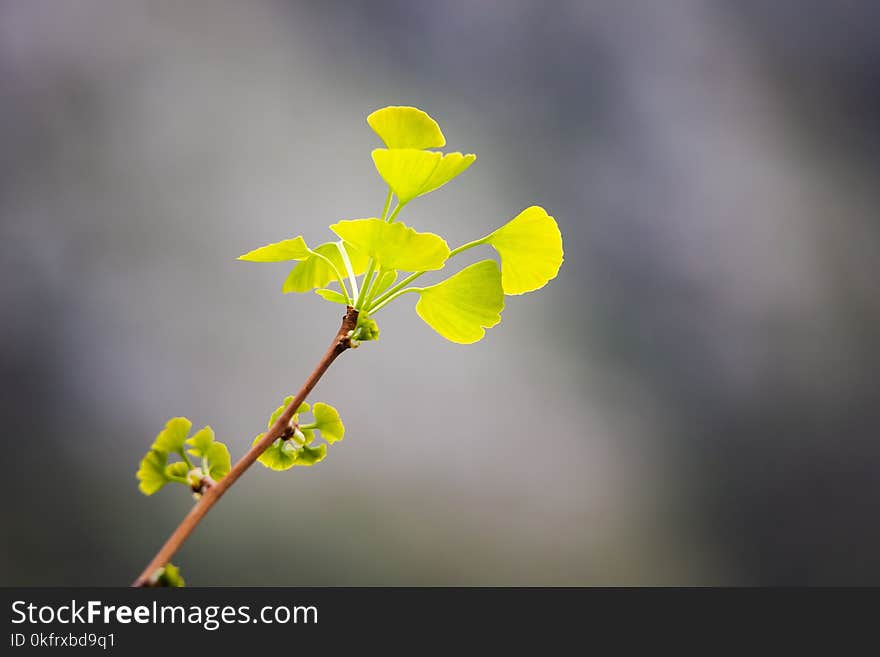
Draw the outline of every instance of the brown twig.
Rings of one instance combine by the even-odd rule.
[[[158,570],[166,565],[208,512],[220,498],[278,437],[283,434],[296,410],[300,406],[335,359],[351,346],[350,334],[356,327],[358,311],[349,306],[336,336],[325,354],[286,409],[262,438],[235,464],[227,475],[207,488],[202,496],[156,554],[149,564],[133,583],[133,587],[141,587],[149,584]]]

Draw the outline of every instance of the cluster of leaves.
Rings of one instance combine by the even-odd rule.
[[[205,482],[216,482],[228,473],[231,467],[230,454],[225,444],[215,440],[214,430],[208,425],[189,437],[192,422],[185,417],[177,417],[169,420],[164,428],[157,436],[150,449],[141,461],[136,475],[139,482],[139,488],[145,495],[152,495],[168,483],[179,483],[195,491],[199,490]],[[179,455],[181,460],[169,463],[169,455]],[[201,465],[195,466],[189,456],[201,459]]]
[[[180,483],[191,489],[197,499],[205,485],[211,485],[227,475],[232,467],[227,446],[216,440],[212,427],[206,426],[190,437],[191,421],[183,417],[177,417],[169,420],[141,461],[136,475],[142,492],[150,496],[168,483]],[[301,404],[293,416],[286,432],[269,446],[258,459],[261,464],[274,470],[285,470],[295,466],[310,466],[323,460],[327,453],[327,446],[343,439],[345,430],[338,411],[328,404],[317,402],[312,407],[307,403]],[[184,582],[178,567],[168,563],[153,575],[147,585],[153,587],[184,587]],[[267,428],[271,427],[293,401],[293,396],[288,396],[270,416]],[[314,421],[300,424],[300,414],[310,412]],[[316,431],[326,442],[314,444]],[[189,456],[201,458],[201,465],[195,466]],[[168,455],[178,455],[182,459],[170,463]],[[261,433],[254,440],[255,445],[265,434]]]
[[[312,408],[308,403],[302,403],[293,416],[288,431],[272,443],[258,459],[261,464],[274,470],[286,470],[294,466],[311,466],[323,460],[327,453],[327,446],[343,439],[345,429],[336,408],[318,401]],[[293,396],[288,396],[278,408],[271,415],[266,427],[270,429],[277,419],[293,401]],[[299,424],[299,414],[312,412],[314,420],[309,423]],[[316,431],[320,432],[325,443],[313,445]],[[265,434],[260,433],[254,440],[253,444],[257,443]]]
[[[338,239],[310,248],[301,235],[264,246],[238,257],[242,260],[257,262],[297,261],[281,287],[284,293],[314,291],[328,301],[352,306],[360,312],[358,325],[352,337],[355,341],[378,339],[379,330],[372,316],[393,300],[408,292],[419,295],[415,311],[431,328],[452,342],[467,344],[479,341],[487,329],[500,323],[505,295],[518,295],[541,288],[556,276],[563,261],[562,237],[554,219],[540,206],[529,207],[503,226],[485,236],[452,250],[438,234],[417,231],[397,218],[412,200],[438,189],[465,171],[476,159],[475,154],[445,153],[432,149],[445,147],[446,140],[436,121],[418,108],[389,106],[369,114],[367,122],[386,145],[371,152],[376,169],[389,188],[382,216],[340,221],[329,226]],[[435,285],[420,287],[409,285],[426,272],[441,270],[454,255],[481,245],[491,245],[499,255],[501,267],[492,258],[475,263]],[[401,271],[409,273],[398,283]],[[392,212],[392,197],[398,200]]]

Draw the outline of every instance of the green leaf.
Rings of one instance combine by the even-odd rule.
[[[149,587],[185,587],[185,582],[180,573],[179,568],[170,563],[168,563],[154,574],[150,581]]]
[[[326,300],[344,305],[348,303],[345,297],[340,292],[330,289],[323,288],[321,289],[316,289],[315,293]]]
[[[297,457],[293,465],[298,466],[311,466],[321,461],[326,457],[327,447],[324,443],[315,447],[305,446],[300,449]]]
[[[414,107],[402,106],[390,106],[375,111],[368,116],[367,121],[370,126],[382,140],[388,148],[403,148],[424,149],[444,146],[446,141],[436,121],[423,111]]]
[[[381,269],[389,269],[409,271],[428,271],[442,268],[451,251],[444,239],[434,233],[420,233],[400,222],[390,224],[376,218],[367,218],[354,220],[344,220],[331,225],[330,229],[341,238],[377,261]]]
[[[432,328],[450,341],[462,344],[478,342],[485,334],[484,329],[497,325],[501,320],[500,314],[504,307],[504,295],[501,283],[501,273],[495,261],[485,260],[469,266],[446,280],[432,286],[419,289],[420,298],[416,306],[416,312]]]
[[[144,457],[141,461],[136,476],[139,481],[139,489],[146,495],[152,495],[164,486],[169,481],[165,471],[167,460],[167,453],[163,451],[152,448]]]
[[[238,257],[239,260],[255,262],[274,262],[294,260],[303,260],[309,257],[312,253],[301,235],[297,237],[266,245],[246,253]]]
[[[485,238],[485,242],[492,245],[501,257],[502,283],[505,294],[517,295],[539,289],[555,278],[563,261],[562,237],[556,221],[541,206],[530,206],[509,222]]]
[[[282,287],[282,293],[296,292],[301,293],[324,287],[336,278],[332,269],[326,261],[317,255],[312,254],[294,267],[289,274]],[[347,271],[338,248],[335,243],[329,242],[317,246],[314,250],[330,260],[344,278]],[[350,243],[344,246],[351,262],[355,275],[360,275],[366,270],[368,263],[368,256],[355,249]]]
[[[179,477],[186,478],[189,471],[189,469],[186,463],[182,461],[177,461],[166,466],[165,470],[165,474],[168,479]]]
[[[474,154],[463,154],[459,152],[444,154],[438,152],[410,149],[376,149],[371,153],[378,172],[395,193],[401,203],[406,203],[417,197],[438,189],[467,169],[477,159]]]
[[[214,442],[209,446],[205,455],[208,462],[208,474],[215,482],[221,479],[231,470],[231,462],[229,450],[226,445],[221,442]]]
[[[196,457],[204,457],[211,444],[215,442],[215,434],[211,426],[205,426],[188,439],[187,438],[186,443],[190,448],[187,452]]]
[[[320,431],[324,440],[331,444],[343,439],[345,431],[345,429],[338,412],[334,407],[322,402],[316,402],[313,408],[313,413],[315,420],[315,425],[314,429]]]
[[[270,417],[267,428],[271,428],[275,422],[282,414],[287,407],[294,400],[294,396],[287,396],[279,407],[275,409]],[[308,403],[303,402],[294,414],[295,418],[299,413],[304,413],[309,411],[310,407]]]
[[[183,417],[170,418],[165,427],[157,436],[153,444],[152,448],[167,453],[178,453],[182,451],[184,447],[184,442],[192,426],[191,421]]]
[[[298,456],[298,450],[296,444],[291,440],[283,440],[279,437],[268,447],[258,459],[261,464],[274,470],[281,471],[286,470],[293,466]],[[253,444],[256,444],[265,434],[261,434],[256,437]]]

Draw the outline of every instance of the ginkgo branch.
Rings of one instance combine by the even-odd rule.
[[[291,402],[267,431],[230,470],[224,477],[207,487],[199,500],[162,546],[144,570],[133,583],[133,587],[142,587],[150,584],[153,577],[167,564],[209,511],[223,495],[278,437],[284,433],[297,410],[335,359],[351,347],[350,335],[357,325],[358,311],[349,306],[338,331],[327,351],[302,386]]]
[[[391,106],[372,112],[366,120],[386,146],[371,152],[378,174],[388,186],[381,218],[341,219],[328,227],[339,239],[310,248],[302,235],[274,242],[240,255],[239,260],[254,262],[297,262],[282,286],[282,292],[314,292],[327,301],[346,304],[347,311],[335,340],[296,396],[287,396],[270,416],[268,432],[257,435],[247,453],[232,467],[227,445],[216,440],[212,427],[206,426],[188,438],[192,423],[187,417],[170,418],[144,457],[136,474],[141,492],[150,496],[171,481],[189,486],[198,501],[134,583],[136,585],[183,586],[179,569],[168,562],[220,497],[256,461],[274,470],[313,465],[325,459],[328,445],[343,439],[345,428],[336,409],[324,402],[306,403],[305,399],[331,363],[346,349],[380,338],[379,326],[370,315],[404,294],[417,293],[416,314],[439,335],[457,344],[472,344],[484,338],[486,330],[500,323],[506,295],[519,295],[539,289],[556,276],[563,261],[562,237],[555,220],[540,206],[528,207],[494,232],[450,250],[445,238],[432,232],[419,232],[397,218],[410,201],[440,188],[469,168],[477,155],[428,150],[445,147],[446,140],[436,121],[419,108]],[[492,246],[500,260],[486,259],[466,267],[437,284],[417,288],[410,284],[429,271],[441,271],[452,257],[484,243]],[[300,412],[314,415],[314,422],[299,424]],[[194,467],[186,452],[201,459],[201,467]],[[340,292],[327,288],[335,276]],[[316,432],[320,433],[322,443],[312,444]],[[169,462],[169,455],[178,455],[183,459]],[[411,273],[394,285],[403,271]]]

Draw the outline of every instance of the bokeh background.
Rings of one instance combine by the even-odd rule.
[[[136,489],[136,464],[167,418],[181,414],[213,427],[238,457],[282,398],[296,390],[338,326],[339,310],[314,296],[280,295],[286,267],[236,262],[242,251],[300,233],[313,242],[325,240],[329,222],[379,213],[385,192],[368,155],[379,144],[363,119],[388,103],[419,105],[440,120],[451,149],[478,153],[477,164],[452,184],[413,204],[404,218],[419,229],[440,231],[453,245],[481,236],[531,204],[543,204],[561,223],[567,258],[558,278],[540,293],[508,299],[504,322],[473,347],[448,344],[419,321],[407,297],[380,315],[383,339],[342,357],[312,396],[340,407],[349,433],[320,466],[278,474],[255,466],[214,510],[176,558],[190,584],[328,585],[880,584],[880,294],[880,46],[877,3],[788,0],[322,2],[41,2],[0,2],[0,380],[3,476],[0,480],[0,584],[128,584],[188,509],[192,500],[177,487],[146,499]]]

